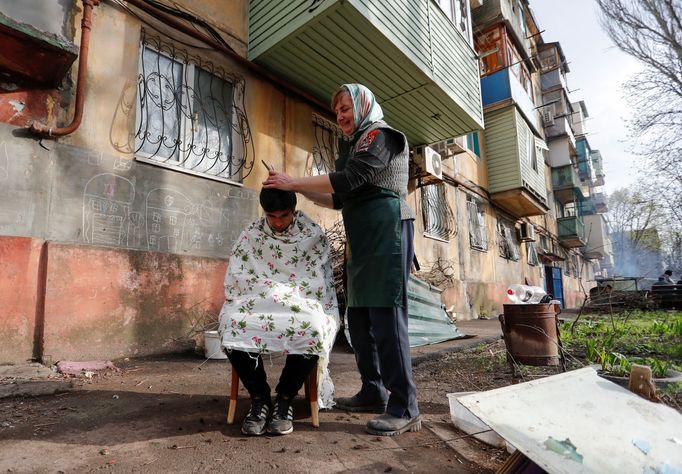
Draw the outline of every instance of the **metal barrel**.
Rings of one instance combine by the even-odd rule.
[[[508,355],[512,360],[523,364],[535,366],[554,366],[559,365],[560,360],[558,331],[555,304],[504,304],[504,313],[499,316]]]

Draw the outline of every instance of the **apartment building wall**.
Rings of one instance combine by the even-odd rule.
[[[115,4],[103,1],[93,12],[83,123],[74,133],[56,141],[44,140],[40,143],[15,126],[27,126],[29,121],[0,126],[0,176],[4,198],[0,213],[2,248],[12,255],[0,263],[0,275],[20,274],[31,283],[24,292],[9,291],[5,296],[11,310],[1,315],[5,332],[13,337],[0,348],[0,361],[18,361],[49,356],[52,360],[89,357],[109,358],[156,353],[187,348],[176,341],[189,334],[196,335],[196,324],[216,317],[224,299],[222,284],[230,249],[242,228],[260,214],[256,195],[267,172],[260,159],[295,176],[310,173],[313,138],[313,112],[325,113],[301,98],[285,92],[235,60],[203,47],[200,43],[148,18],[148,25]],[[171,47],[244,79],[244,105],[253,151],[248,155],[246,176],[241,184],[218,181],[135,159],[136,108],[139,100],[140,44],[143,30]],[[199,3],[181,2],[181,6],[212,22],[236,51],[245,56],[248,37],[247,1],[233,2],[208,1]],[[37,118],[53,127],[69,122],[73,114],[74,87],[51,92],[59,97],[51,113]],[[300,208],[325,226],[339,218],[336,212],[324,210],[301,198]],[[66,24],[79,24],[83,8],[75,8]],[[79,41],[78,31],[68,27],[75,43]]]

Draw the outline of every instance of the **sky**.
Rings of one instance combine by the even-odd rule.
[[[594,0],[530,0],[530,5],[538,23],[545,42],[560,42],[568,63],[570,71],[566,76],[572,102],[584,100],[590,117],[585,124],[589,132],[587,136],[591,148],[600,150],[603,159],[605,175],[605,192],[610,193],[617,189],[631,186],[635,180],[635,163],[637,159],[630,150],[633,144],[627,130],[626,121],[633,113],[624,96],[623,84],[641,70],[639,62],[616,48],[599,23],[598,8]]]

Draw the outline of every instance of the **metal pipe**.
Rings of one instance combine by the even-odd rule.
[[[330,106],[326,104],[309,94],[288,83],[281,78],[273,74],[266,69],[246,59],[230,48],[222,44],[213,38],[199,31],[192,26],[185,23],[166,13],[159,11],[155,8],[143,0],[123,0],[167,25],[203,42],[230,57],[246,68],[295,95],[304,99],[324,112],[330,112]]]
[[[42,136],[55,137],[59,137],[71,134],[78,128],[82,120],[87,73],[87,61],[89,46],[90,33],[92,25],[92,9],[100,4],[100,0],[82,0],[83,6],[83,15],[81,23],[81,39],[79,57],[74,117],[71,123],[65,127],[52,128],[37,122],[33,122],[29,127],[29,132]]]

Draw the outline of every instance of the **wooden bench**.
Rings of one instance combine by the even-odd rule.
[[[658,308],[665,309],[682,309],[682,285],[666,285],[654,284],[651,288],[650,295],[651,299],[655,302]]]

